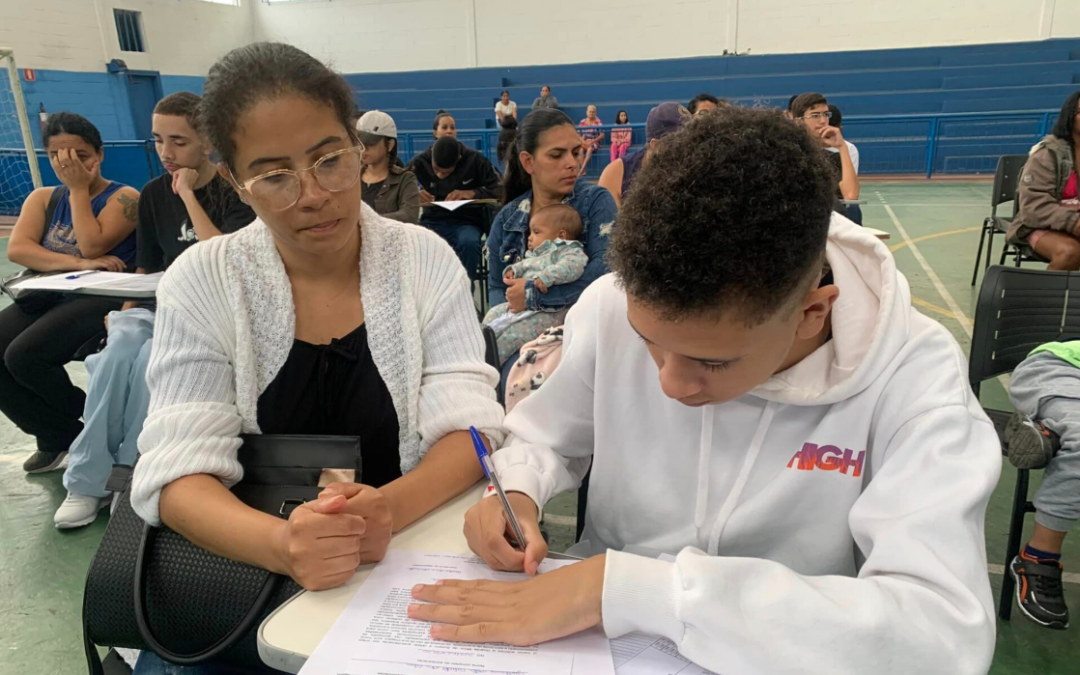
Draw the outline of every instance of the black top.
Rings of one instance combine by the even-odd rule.
[[[137,266],[151,273],[164,271],[186,250],[199,241],[181,197],[172,191],[172,175],[167,173],[151,180],[144,186],[140,196],[137,229]],[[224,233],[234,232],[251,223],[255,218],[254,211],[240,200],[236,192],[218,175],[206,185],[195,191],[196,199],[212,222]]]
[[[443,201],[454,190],[472,190],[476,192],[475,199],[497,199],[501,196],[500,178],[489,160],[480,153],[462,145],[462,154],[453,172],[444,179],[440,179],[435,175],[430,148],[412,159],[407,168],[415,174],[422,189],[434,195],[437,201]],[[468,205],[452,211],[438,207],[425,207],[421,216],[421,222],[470,224],[479,227],[483,226],[484,216],[483,205]]]
[[[383,180],[373,183],[362,182],[362,198],[363,202],[368,204],[372,209],[376,209],[376,198],[386,181],[384,178]]]
[[[399,450],[399,424],[391,395],[375,364],[368,344],[365,325],[361,325],[345,337],[333,340],[327,345],[316,345],[296,339],[285,363],[275,378],[257,400],[257,421],[263,434],[343,435],[360,437],[362,474],[356,481],[378,488],[401,476]]]

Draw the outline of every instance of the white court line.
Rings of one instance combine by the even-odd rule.
[[[891,206],[884,202],[884,198],[879,195],[887,212],[898,231],[906,242],[909,249],[921,266],[949,309],[955,316],[969,339],[973,336],[971,322],[952,296],[947,290],[936,273],[926,260],[908,234],[897,217]]]
[[[985,203],[892,203],[891,206],[908,207],[958,207],[981,208],[985,208]],[[870,203],[867,205],[875,205],[877,204]]]

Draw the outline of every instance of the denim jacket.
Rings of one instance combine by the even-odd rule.
[[[579,212],[583,222],[582,242],[589,260],[581,277],[576,281],[551,287],[545,295],[537,291],[532,280],[526,282],[526,309],[536,311],[556,311],[573,305],[588,285],[608,272],[605,257],[610,232],[615,222],[617,209],[613,196],[604,188],[579,179],[572,192],[562,201]],[[505,267],[523,260],[527,249],[532,193],[531,189],[502,208],[494,220],[487,241],[489,268],[489,303],[493,306],[506,302],[506,286],[503,279]]]

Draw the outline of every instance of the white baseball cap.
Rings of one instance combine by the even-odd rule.
[[[384,138],[397,139],[397,127],[392,117],[383,111],[373,110],[363,114],[358,121],[356,127],[362,142],[366,144],[373,144]]]

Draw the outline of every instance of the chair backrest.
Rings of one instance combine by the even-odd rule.
[[[969,380],[975,392],[979,393],[981,383],[989,378],[1012,372],[1036,346],[1052,341],[1074,339],[1080,335],[1080,274],[999,266],[992,266],[987,271],[981,287],[976,310],[969,361]]]
[[[991,205],[994,216],[998,205],[1014,201],[1016,197],[1019,183],[1028,155],[1003,155],[999,159],[995,175],[991,200]]]
[[[503,386],[501,380],[501,371],[502,365],[498,351],[498,346],[497,337],[493,329],[489,326],[482,326],[482,331],[485,343],[485,361],[494,368],[500,375],[500,382],[496,387],[496,391],[497,399],[500,405],[505,405],[505,399]]]

